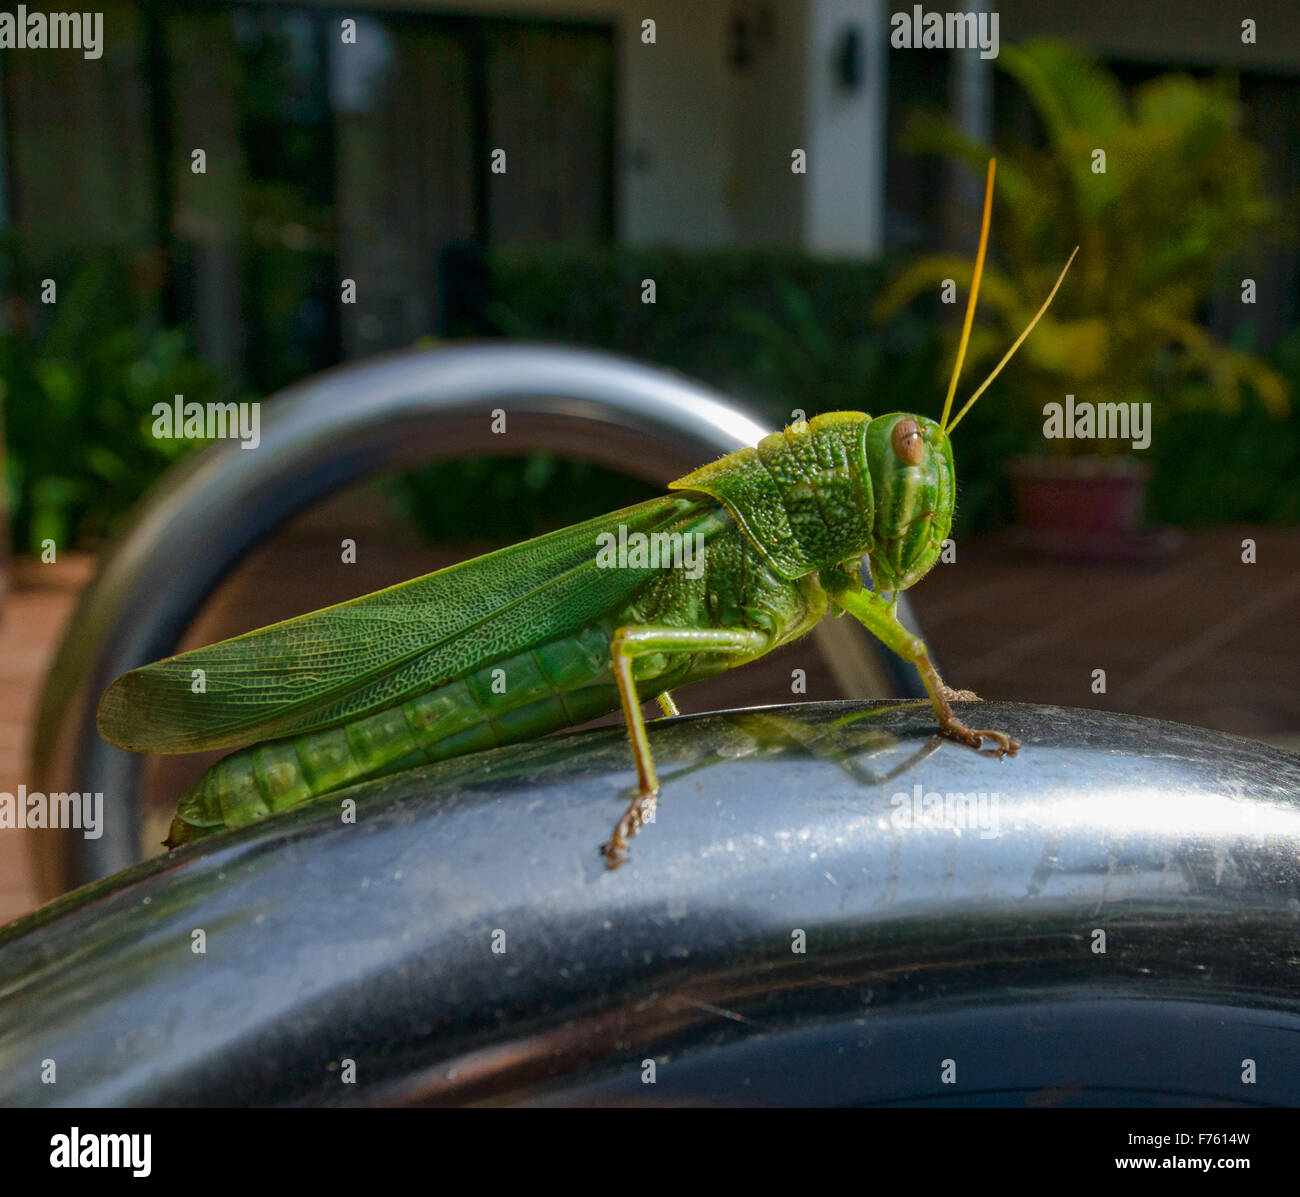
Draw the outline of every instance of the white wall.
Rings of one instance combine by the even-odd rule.
[[[807,148],[804,128],[807,106],[803,84],[806,47],[806,0],[767,0],[772,20],[770,33],[753,41],[751,63],[742,69],[728,65],[723,76],[730,106],[726,131],[729,162],[724,201],[731,243],[740,246],[795,247],[803,243],[802,219],[808,178],[791,174],[791,151],[797,147]],[[756,19],[759,0],[743,0],[736,7]]]
[[[805,87],[808,96],[805,129],[809,153],[806,201],[803,215],[804,245],[819,253],[873,256],[883,248],[884,143],[887,89],[888,17],[883,0],[808,0]],[[835,66],[836,53],[848,29],[856,29],[860,44],[860,81],[856,90],[848,90],[840,83]]]
[[[725,8],[721,3],[684,0],[654,0],[648,3],[622,2],[617,36],[620,91],[616,121],[620,146],[618,236],[626,242],[700,247],[730,241],[733,229],[726,196],[732,153],[727,69],[725,63]],[[641,21],[647,17],[656,20],[656,44],[642,44]]]

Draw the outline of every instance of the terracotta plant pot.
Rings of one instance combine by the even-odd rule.
[[[1161,557],[1172,551],[1182,540],[1175,530],[1151,528],[1142,523],[1149,469],[1146,464],[1130,457],[1070,457],[1027,456],[1012,460],[1010,470],[1019,521],[1011,539],[1020,547],[1046,554],[1096,558],[1129,559]]]

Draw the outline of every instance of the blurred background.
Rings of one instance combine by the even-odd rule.
[[[1287,0],[1254,3],[1249,19],[1219,3],[1009,0],[997,5],[999,52],[891,47],[891,6],[871,0],[458,0],[454,3],[104,3],[104,54],[25,49],[0,57],[0,358],[5,516],[0,791],[40,787],[28,762],[39,690],[82,587],[136,503],[196,441],[154,438],[152,406],[163,400],[256,400],[341,361],[466,338],[523,338],[610,349],[708,381],[776,428],[800,412],[905,409],[939,415],[976,248],[985,163],[999,157],[990,264],[959,400],[970,392],[1032,315],[1074,245],[1082,250],[1050,314],[954,436],[960,492],[953,561],[938,566],[910,595],[949,682],[992,697],[1131,711],[1300,747],[1300,239],[1300,27]],[[563,456],[526,454],[437,465],[356,486],[289,525],[224,583],[189,631],[188,647],[352,596],[655,493],[643,483]],[[1151,404],[1151,442],[1045,439],[1043,407],[1071,394],[1079,401]],[[683,710],[790,699],[788,661],[684,694]],[[0,921],[36,904],[23,832],[0,832]],[[211,757],[151,760],[146,782],[160,819]],[[810,670],[807,697],[840,697],[828,675]],[[354,567],[339,564],[342,535],[365,544]]]

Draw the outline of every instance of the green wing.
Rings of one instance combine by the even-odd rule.
[[[106,741],[128,750],[172,753],[234,747],[326,727],[398,704],[496,660],[577,629],[616,610],[646,576],[639,570],[596,567],[597,534],[626,525],[629,532],[667,531],[691,522],[703,511],[722,510],[712,500],[672,496],[659,498],[524,542],[374,593],[132,670],[114,681],[99,703],[98,726]],[[193,692],[194,670],[204,670],[204,692]]]

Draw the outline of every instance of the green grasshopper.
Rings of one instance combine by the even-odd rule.
[[[365,779],[549,733],[622,708],[636,765],[637,793],[602,850],[611,869],[626,860],[629,839],[653,816],[659,788],[640,704],[655,697],[667,715],[678,713],[670,691],[755,659],[809,631],[829,609],[849,613],[919,671],[942,733],[975,748],[990,739],[999,757],[1020,747],[1004,732],[967,728],[949,704],[977,696],[944,685],[922,642],[896,618],[897,596],[931,569],[951,528],[956,483],[950,432],[1006,364],[1051,303],[1074,254],[1032,321],[950,425],[948,418],[967,345],[987,246],[995,162],[989,165],[979,249],[958,352],[940,422],[912,414],[829,413],[788,427],[670,483],[672,493],[368,595],[132,670],[115,680],[101,699],[97,718],[103,738],[123,749],[168,753],[234,748],[181,797],[166,843],[171,848],[223,828],[242,826]],[[602,551],[616,535],[620,544],[704,546],[701,568],[608,561]],[[860,564],[867,558],[875,589],[863,587]]]

